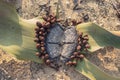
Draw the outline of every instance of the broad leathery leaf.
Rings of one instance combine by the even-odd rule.
[[[91,47],[89,50],[91,52],[95,51],[106,46],[110,46],[118,48],[120,48],[120,36],[115,35],[112,33],[106,30],[95,24],[91,22],[86,23],[80,24],[76,26],[76,30],[79,32],[83,32],[84,34],[88,34],[89,38],[89,43]]]
[[[114,77],[111,76],[107,74],[102,71],[96,66],[90,62],[85,58],[84,57],[83,61],[79,61],[75,69],[77,69],[75,70],[81,73],[87,77],[92,80],[120,80],[120,78]]]
[[[29,60],[41,63],[42,62],[35,54],[37,50],[36,49],[36,45],[34,41],[35,32],[34,29],[36,25],[35,24],[37,20],[38,22],[38,18],[33,19],[29,20],[25,20],[19,17],[16,12],[15,7],[14,9],[13,5],[7,3],[1,0],[0,1],[0,48],[1,48],[6,51],[6,52],[11,54],[17,58],[17,59],[24,60]],[[39,20],[40,22],[40,19]]]
[[[36,46],[34,42],[34,37],[35,33],[34,29],[35,27],[35,22],[40,20],[37,19],[40,19],[42,21],[40,18],[36,18],[29,20],[25,20],[19,17],[16,12],[14,7],[13,6],[9,4],[4,2],[1,0],[0,3],[0,48],[1,48],[9,53],[13,55],[18,59],[25,60],[29,60],[34,61],[39,63],[43,62],[37,57],[36,57],[34,53],[37,51],[36,48]],[[97,74],[102,72],[98,70],[94,67],[96,66],[92,66],[92,68],[98,71],[97,73],[93,71],[92,70],[90,66],[92,64],[90,63],[86,60],[84,58],[84,61],[78,63],[77,68],[76,66],[76,70],[77,70],[86,76],[93,80],[96,80],[92,78],[99,77]],[[112,77],[109,78],[111,79],[109,79],[105,77],[106,80],[120,80]],[[104,73],[106,77],[106,75],[104,72],[103,76],[104,78]],[[109,77],[108,75],[107,77]],[[99,80],[98,78],[97,80]],[[102,78],[101,80],[103,80]],[[89,73],[91,74],[88,74]]]

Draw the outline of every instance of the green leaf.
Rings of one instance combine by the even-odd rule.
[[[86,59],[84,57],[83,61],[79,61],[75,69],[79,72],[86,76],[87,77],[92,80],[120,80],[120,78],[113,77],[107,74],[102,71],[96,66],[90,62]]]
[[[17,15],[16,11],[13,5],[7,3],[3,1],[0,1],[0,19],[1,17],[0,22],[0,48],[1,48],[6,51],[6,52],[11,54],[17,58],[17,59],[28,60],[29,60],[41,63],[42,62],[36,55],[35,57],[36,50],[37,52],[36,48],[36,45],[34,41],[35,32],[34,29],[36,25],[35,26],[36,21],[38,21],[38,18],[36,18],[29,20],[25,20],[21,18]],[[40,22],[42,20],[40,19],[39,19]]]
[[[34,37],[35,33],[34,29],[36,25],[35,26],[36,21],[42,21],[42,17],[41,19],[40,17],[29,20],[27,20],[20,18],[17,14],[15,9],[13,5],[3,2],[5,1],[0,0],[0,35],[0,48],[1,48],[14,56],[18,59],[25,60],[29,60],[34,61],[40,63],[43,61],[39,59],[39,58],[35,56],[36,51],[36,43],[34,41]],[[98,49],[104,46],[114,46],[118,48],[119,48],[119,37],[114,35],[107,31],[92,23],[87,23],[85,24],[81,24],[77,26],[77,30],[80,31],[82,31],[86,33],[90,36],[90,41],[92,45],[91,51],[97,50]],[[106,74],[101,71],[95,66],[89,62],[85,59],[81,62],[78,62],[78,64],[76,68],[76,70],[80,72],[86,76],[93,80],[120,80],[120,79],[112,77]],[[113,39],[113,41],[108,41],[111,39]],[[108,36],[108,37],[105,36],[109,35]],[[115,41],[117,42],[112,42]],[[97,29],[97,33],[96,31]],[[94,34],[96,35],[93,35]]]
[[[89,22],[87,23],[85,23],[77,25],[76,30],[79,32],[83,32],[84,34],[88,34],[89,38],[89,43],[91,47],[92,48],[88,50],[91,52],[95,51],[106,46],[110,46],[118,48],[120,48],[120,36],[115,35],[112,33],[108,31],[93,23]]]

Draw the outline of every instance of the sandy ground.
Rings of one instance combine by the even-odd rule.
[[[58,71],[55,70],[46,66],[47,65],[42,65],[34,62],[26,61],[21,61],[17,60],[7,53],[3,52],[5,51],[0,50],[0,80],[90,80],[77,72],[72,68],[67,69],[67,71],[62,70]],[[88,21],[94,22],[100,25],[104,28],[108,30],[120,30],[120,20],[116,15],[116,11],[111,4],[111,2],[109,1],[114,1],[115,4],[119,3],[114,0],[62,0],[61,0],[62,4],[61,13],[61,18],[68,18],[79,19],[83,19],[87,22]],[[89,54],[87,57],[90,61],[96,65],[102,70],[110,75],[119,77],[120,75],[120,50],[112,47],[107,47],[105,48],[97,51],[93,54]],[[55,12],[56,7],[56,1],[58,0],[50,0],[50,4],[44,5],[49,1],[47,0],[5,0],[13,3],[14,2],[16,6],[16,8],[20,16],[26,19],[30,19],[45,14],[46,7],[50,5],[52,8],[52,12]],[[77,6],[77,10],[73,10],[73,9],[78,2],[80,4]]]

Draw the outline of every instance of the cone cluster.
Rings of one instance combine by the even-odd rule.
[[[36,33],[35,36],[35,40],[34,40],[36,43],[36,47],[38,51],[37,53],[36,51],[36,56],[37,56],[45,62],[45,64],[51,65],[52,61],[50,59],[49,55],[46,51],[46,45],[45,40],[47,35],[50,31],[52,27],[55,27],[53,26],[56,22],[60,22],[61,20],[56,19],[56,16],[50,15],[43,17],[44,21],[43,23],[39,22],[36,23],[35,33]],[[78,43],[76,48],[72,55],[70,56],[68,62],[67,60],[66,65],[73,66],[75,66],[76,65],[78,60],[82,60],[84,58],[84,54],[81,52],[87,51],[90,47],[89,42],[88,44],[89,37],[88,39],[88,35],[83,35],[82,31],[80,34],[79,32],[79,36],[77,40]],[[72,20],[72,25],[76,25],[82,22],[80,21],[78,21]]]
[[[36,43],[36,47],[38,51],[37,53],[36,51],[36,56],[40,57],[42,60],[43,58],[43,60],[46,64],[50,64],[51,62],[49,58],[49,56],[47,52],[46,51],[46,47],[45,40],[47,35],[50,31],[50,28],[53,27],[52,25],[57,22],[58,22],[56,18],[56,16],[50,15],[48,16],[43,17],[44,21],[43,23],[39,22],[36,23],[37,28],[36,26],[35,31],[35,40],[34,40]]]
[[[76,49],[70,57],[70,60],[66,62],[66,66],[67,65],[73,66],[71,65],[76,66],[78,60],[82,60],[84,58],[84,54],[81,52],[85,51],[89,51],[87,50],[91,47],[90,46],[88,42],[89,38],[88,39],[88,35],[84,35],[84,37],[82,32],[78,34],[80,35],[79,36],[77,40],[78,42]]]
[[[71,21],[73,26],[75,26],[83,22],[82,21],[82,20],[77,21],[74,19]]]
[[[82,20],[78,20],[72,19],[73,20],[69,19],[66,19],[64,23],[61,24],[66,27],[69,26],[75,26],[83,22]]]

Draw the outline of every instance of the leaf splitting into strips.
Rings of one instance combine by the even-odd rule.
[[[84,57],[83,61],[79,61],[75,69],[77,70],[75,71],[77,71],[89,78],[89,79],[94,80],[120,80],[120,78],[114,77],[111,76],[107,74],[102,71],[96,66],[90,62],[85,58]]]
[[[1,48],[6,51],[6,52],[11,54],[15,56],[18,59],[25,60],[29,60],[41,63],[41,61],[35,54],[36,50],[37,51],[35,46],[37,45],[34,43],[34,39],[35,33],[34,29],[36,25],[36,21],[41,21],[39,20],[43,21],[39,18],[40,19],[36,18],[29,20],[25,20],[21,18],[17,15],[16,11],[13,5],[7,3],[1,0],[0,1],[0,19],[1,17],[0,22],[0,48]]]
[[[91,47],[89,50],[91,52],[93,52],[97,50],[106,46],[111,46],[116,48],[120,48],[120,36],[114,34],[106,30],[95,24],[91,22],[86,23],[80,24],[76,26],[76,30],[79,32],[84,32],[85,35],[86,33],[89,37],[89,43]]]

